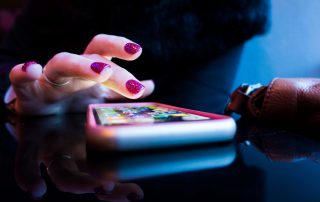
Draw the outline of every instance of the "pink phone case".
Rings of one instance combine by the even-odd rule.
[[[87,122],[86,126],[87,130],[87,139],[90,147],[100,150],[127,150],[148,149],[172,146],[185,145],[204,143],[216,142],[232,140],[235,134],[236,128],[235,122],[231,117],[188,109],[173,106],[159,103],[147,102],[139,102],[137,103],[123,103],[101,104],[92,104],[88,106],[87,115]],[[201,116],[209,117],[209,120],[175,122],[171,122],[148,124],[126,125],[119,125],[105,126],[97,124],[94,114],[94,108],[99,107],[106,107],[125,106],[129,107],[138,106],[145,106],[148,105],[152,105],[167,108]]]

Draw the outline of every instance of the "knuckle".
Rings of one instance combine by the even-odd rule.
[[[96,35],[92,40],[91,43],[95,44],[97,43],[101,43],[103,42],[108,44],[112,44],[116,43],[120,41],[129,41],[126,37],[113,35],[100,34]]]
[[[61,52],[53,56],[53,58],[49,61],[45,67],[48,74],[54,73],[59,74],[65,74],[63,73],[68,72],[72,69],[78,66],[79,64],[78,60],[77,55],[71,53],[65,52]]]
[[[72,60],[72,54],[67,52],[61,52],[57,54],[53,56],[53,58],[48,62],[52,63],[57,64],[63,63],[61,64],[66,63],[71,60]]]
[[[92,40],[92,43],[98,43],[106,38],[107,35],[103,34],[99,34],[95,36],[94,36]]]
[[[71,54],[67,52],[59,52],[61,53],[56,53],[58,54],[54,55],[53,59],[56,60],[62,60],[67,58],[70,57]]]
[[[122,44],[123,42],[127,42],[131,40],[129,40],[125,37],[121,36],[113,36],[109,38],[110,42],[110,43],[117,44]]]

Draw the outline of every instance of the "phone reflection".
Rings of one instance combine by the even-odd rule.
[[[89,154],[89,164],[91,169],[103,175],[99,177],[107,176],[113,173],[113,177],[119,180],[134,180],[143,178],[154,177],[165,175],[196,171],[207,169],[221,168],[229,165],[234,161],[236,154],[235,146],[232,142],[220,145],[209,145],[199,148],[192,148],[181,150],[152,152],[148,154],[125,155],[121,155],[116,158],[109,157],[105,157],[99,158],[94,157],[91,159]],[[114,165],[111,168],[110,165]]]
[[[40,117],[11,117],[10,121],[7,125],[8,130],[18,143],[15,162],[15,176],[16,182],[20,188],[29,194],[35,199],[44,198],[48,195],[56,200],[61,200],[58,193],[64,192],[76,194],[91,194],[90,196],[107,201],[135,201],[144,198],[144,193],[142,189],[138,184],[129,182],[130,180],[170,174],[188,172],[207,169],[221,168],[230,165],[236,157],[236,153],[234,144],[207,145],[206,147],[194,147],[186,149],[177,149],[158,152],[147,152],[125,155],[117,155],[113,153],[103,153],[87,149],[85,134],[85,115],[79,114],[73,115]]]

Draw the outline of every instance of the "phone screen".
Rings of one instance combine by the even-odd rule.
[[[101,125],[117,125],[138,124],[154,123],[167,122],[193,121],[209,120],[211,118],[207,117],[188,113],[168,108],[157,106],[149,105],[151,106],[134,106],[130,107],[126,106],[104,107],[96,107],[94,110],[96,122]]]

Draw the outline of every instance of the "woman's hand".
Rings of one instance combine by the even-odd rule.
[[[139,81],[129,72],[111,61],[112,57],[130,61],[137,58],[141,55],[142,51],[140,46],[125,38],[116,36],[100,34],[94,37],[85,50],[84,54],[80,55],[65,52],[56,54],[44,67],[34,62],[16,65],[10,72],[10,80],[12,85],[11,92],[16,94],[16,100],[13,107],[18,114],[37,115],[57,114],[67,112],[84,111],[89,103],[100,103],[106,100],[111,101],[125,99],[136,99],[145,97],[151,94],[154,88],[153,80]]]

